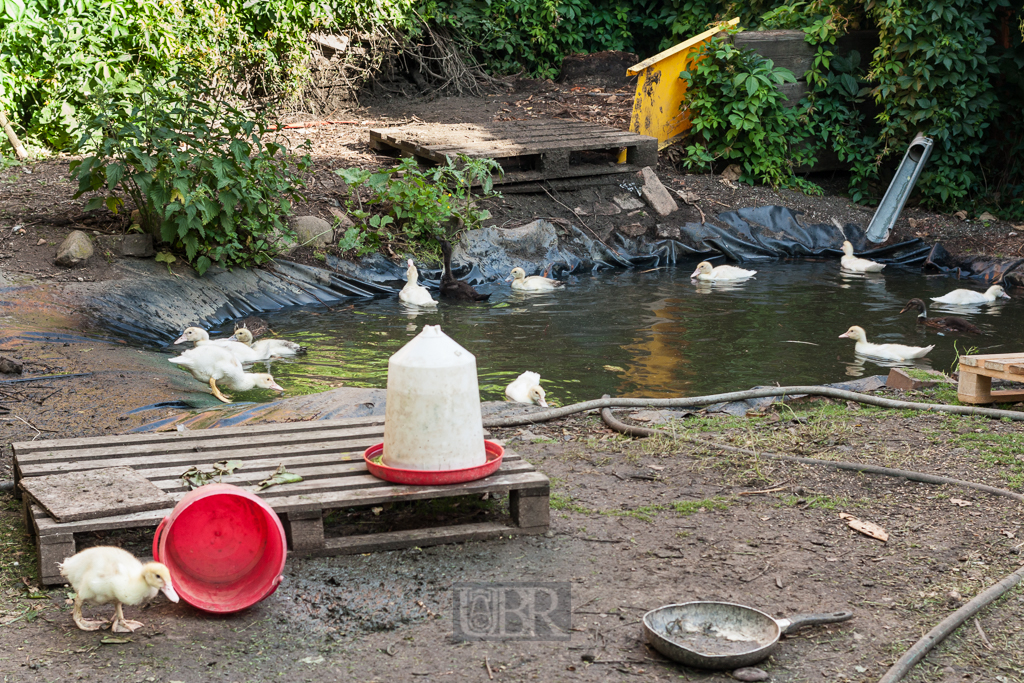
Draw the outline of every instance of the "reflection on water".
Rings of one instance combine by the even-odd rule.
[[[840,273],[837,262],[759,262],[756,278],[738,283],[694,285],[688,277],[695,264],[646,272],[608,272],[572,281],[564,291],[537,294],[513,292],[505,285],[493,284],[491,301],[483,304],[439,304],[437,311],[409,309],[393,297],[362,301],[342,307],[298,309],[267,317],[277,335],[308,345],[310,353],[292,362],[275,362],[273,373],[291,395],[342,386],[386,387],[387,359],[426,325],[440,324],[445,332],[476,355],[483,399],[502,399],[504,387],[526,369],[540,373],[548,396],[561,404],[611,395],[660,397],[697,395],[767,384],[812,384],[842,381],[848,377],[885,373],[894,363],[856,356],[853,341],[837,338],[853,324],[864,327],[871,342],[937,347],[925,359],[901,364],[948,370],[955,359],[954,340],[960,353],[973,346],[986,353],[1008,352],[1024,334],[1019,298],[981,307],[958,307],[957,313],[989,333],[982,337],[941,335],[917,325],[914,313],[898,314],[908,299],[939,296],[959,286],[981,289],[981,285],[889,266],[883,273]]]

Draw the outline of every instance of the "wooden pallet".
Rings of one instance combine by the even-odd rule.
[[[580,121],[541,120],[476,124],[418,124],[392,128],[370,130],[370,147],[380,153],[396,156],[414,156],[424,165],[433,166],[461,154],[473,158],[486,158],[496,160],[504,171],[504,176],[495,178],[495,183],[522,183],[550,179],[634,173],[646,166],[656,167],[658,155],[656,138]],[[622,149],[626,152],[625,164],[617,163]]]
[[[1024,384],[1024,353],[1012,353],[965,356],[960,357],[959,369],[958,400],[964,403],[1016,402],[1024,400],[1024,391],[1012,390],[992,391],[991,387],[992,377]]]
[[[13,443],[16,482],[31,477],[117,466],[130,466],[169,494],[176,503],[188,492],[179,475],[194,464],[209,472],[211,463],[227,459],[243,460],[243,466],[220,481],[256,490],[254,485],[269,476],[281,464],[305,479],[300,483],[276,486],[258,493],[281,516],[291,553],[307,556],[348,554],[494,538],[500,535],[544,533],[549,523],[549,479],[511,450],[506,450],[501,468],[494,475],[474,482],[445,486],[401,486],[382,481],[368,473],[362,456],[365,449],[383,440],[383,417],[372,417],[89,438]],[[323,515],[330,510],[398,502],[508,491],[513,526],[496,523],[477,523],[332,538],[324,535]],[[76,552],[75,534],[94,531],[154,527],[171,512],[170,508],[58,524],[26,495],[22,497],[26,524],[37,542],[41,581],[48,585],[64,583],[55,565]]]

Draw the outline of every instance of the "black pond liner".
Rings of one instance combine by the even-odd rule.
[[[630,239],[616,233],[607,245],[572,224],[539,219],[515,229],[485,228],[465,233],[455,251],[455,275],[485,290],[488,286],[507,287],[503,280],[514,266],[523,266],[530,274],[545,271],[559,277],[608,269],[653,268],[681,264],[692,269],[695,259],[753,262],[785,258],[839,258],[843,239],[848,239],[859,254],[883,263],[951,273],[963,277],[1024,286],[1024,259],[1008,261],[973,258],[957,264],[940,245],[928,245],[918,239],[874,250],[857,225],[802,224],[799,212],[775,205],[720,213],[717,223],[681,225],[679,239]],[[392,262],[377,253],[355,263],[328,256],[325,269],[279,259],[267,268],[230,271],[213,268],[202,279],[189,269],[172,277],[153,261],[141,261],[125,267],[137,271],[122,280],[105,282],[86,289],[85,311],[109,334],[165,348],[189,325],[213,328],[244,317],[277,311],[290,306],[332,305],[354,297],[395,296],[405,283],[406,264]],[[441,270],[420,268],[420,283],[436,291]]]

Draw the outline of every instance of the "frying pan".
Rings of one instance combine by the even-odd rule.
[[[660,607],[645,614],[643,618],[643,627],[647,641],[661,654],[685,665],[700,668],[722,670],[748,666],[767,658],[772,652],[782,634],[789,633],[808,625],[841,622],[853,617],[852,612],[837,612],[826,614],[802,614],[778,620],[759,610],[738,604],[722,602],[698,601]]]

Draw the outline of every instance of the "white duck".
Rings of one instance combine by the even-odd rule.
[[[418,272],[412,259],[408,259],[407,282],[399,294],[400,301],[409,305],[416,306],[436,306],[437,302],[431,296],[428,289],[418,284]]]
[[[900,361],[921,358],[933,349],[934,345],[923,347],[913,347],[897,344],[876,344],[868,342],[864,329],[858,326],[851,326],[846,333],[839,335],[839,338],[848,338],[856,340],[855,351],[863,355],[882,359]]]
[[[228,351],[217,346],[205,344],[183,352],[179,357],[170,358],[169,362],[182,366],[198,380],[209,384],[214,395],[223,402],[232,403],[231,399],[222,394],[217,385],[218,380],[229,389],[235,391],[244,391],[257,387],[283,392],[283,388],[276,383],[271,375],[264,373],[246,373],[238,359]]]
[[[153,561],[144,565],[128,552],[119,548],[99,546],[81,551],[58,565],[61,575],[65,577],[76,592],[73,613],[73,621],[81,630],[94,631],[110,624],[111,631],[119,633],[130,633],[144,625],[139,622],[124,619],[122,604],[135,605],[153,598],[160,590],[173,602],[178,602],[179,598],[173,588],[169,571],[165,565]],[[85,619],[82,614],[83,602],[99,605],[115,602],[115,612],[112,622]]]
[[[931,300],[939,303],[959,305],[970,305],[991,303],[1000,298],[1010,299],[1001,285],[993,285],[983,293],[971,290],[963,289],[957,289],[941,297],[932,297]]]
[[[258,360],[268,360],[272,358],[291,357],[296,355],[303,351],[302,347],[297,343],[285,340],[273,339],[263,339],[254,342],[252,332],[245,327],[235,330],[233,338],[251,349],[257,356]]]
[[[844,241],[842,247],[844,255],[840,260],[841,269],[852,272],[880,272],[886,265],[866,259],[853,256],[854,250],[852,244],[848,241]]]
[[[690,275],[691,279],[707,281],[732,281],[746,279],[755,275],[757,271],[747,270],[733,266],[727,265],[721,265],[714,267],[707,261],[698,264],[697,269]]]
[[[518,291],[550,291],[565,287],[565,282],[545,277],[539,275],[527,276],[523,268],[517,267],[512,269],[508,278],[506,278],[506,282],[511,282],[511,289]]]
[[[545,391],[540,385],[540,375],[535,372],[528,371],[523,373],[505,389],[505,394],[508,399],[515,402],[535,404],[546,408],[548,405],[545,400]]]
[[[199,327],[190,327],[185,329],[183,333],[173,344],[180,344],[191,341],[197,349],[202,346],[212,346],[227,350],[242,363],[250,363],[261,359],[255,351],[239,341],[234,337],[223,339],[211,340],[207,332]]]

